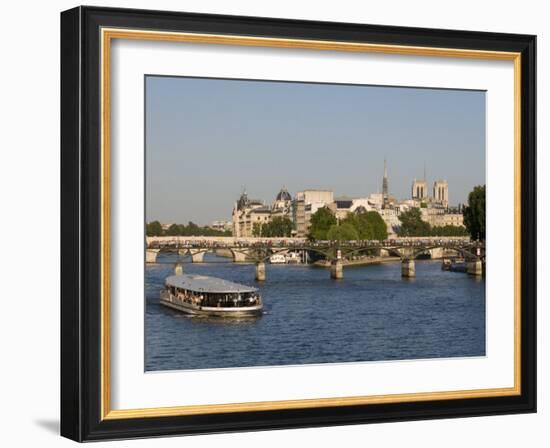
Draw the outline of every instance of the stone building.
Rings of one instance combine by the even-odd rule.
[[[290,194],[284,186],[279,192],[276,197],[271,209],[271,217],[273,218],[278,216],[281,217],[288,217],[292,219],[292,206],[292,198]]]
[[[248,198],[246,191],[244,191],[237,202],[235,203],[232,214],[233,236],[238,237],[251,237],[254,223],[260,223],[269,222],[270,210],[261,200]]]
[[[429,207],[421,209],[421,214],[422,220],[434,227],[448,226],[464,226],[463,216],[461,212],[456,210],[449,210],[448,208],[441,205],[432,204]]]
[[[413,181],[411,189],[411,196],[413,200],[424,202],[428,200],[428,191],[427,184],[426,180],[417,180],[416,177]]]
[[[234,206],[232,214],[232,220],[233,236],[238,237],[252,237],[255,225],[261,225],[269,223],[275,216],[292,218],[292,198],[284,186],[276,197],[271,207],[267,205],[262,201],[257,199],[249,199],[247,193],[243,192]]]
[[[432,198],[434,202],[441,205],[446,208],[449,206],[448,185],[447,180],[435,180],[433,187],[433,194]]]
[[[303,237],[307,236],[310,224],[311,217],[317,210],[334,202],[334,195],[332,190],[305,190],[304,191],[296,193],[293,210],[294,214],[294,220],[297,237]]]
[[[309,231],[311,220],[311,216],[323,207],[327,207],[340,220],[344,219],[348,214],[360,211],[374,211],[378,212],[386,224],[389,236],[394,236],[400,225],[399,215],[413,208],[420,208],[422,219],[432,226],[463,226],[463,216],[459,209],[449,209],[449,188],[446,180],[436,180],[433,185],[433,194],[430,198],[427,181],[414,179],[411,189],[411,199],[399,201],[389,193],[389,184],[386,161],[385,160],[381,193],[373,193],[366,197],[353,198],[345,197],[334,198],[333,190],[323,190],[311,189],[297,192],[294,199],[284,186],[276,196],[271,206],[267,205],[262,201],[248,198],[247,193],[243,192],[233,209],[232,222],[233,236],[238,237],[253,237],[255,227],[268,223],[275,217],[287,217],[292,220],[295,228],[293,234],[298,237],[306,237]]]
[[[222,231],[232,231],[233,229],[233,221],[217,220],[211,223],[209,227],[215,230]]]

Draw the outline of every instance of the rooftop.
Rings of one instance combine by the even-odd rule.
[[[250,213],[271,213],[271,208],[262,205],[261,207],[253,208]]]
[[[236,283],[223,279],[214,277],[210,277],[202,275],[183,274],[181,275],[175,275],[167,277],[165,281],[166,284],[172,286],[197,292],[220,293],[242,293],[259,291],[257,288]]]
[[[290,194],[286,189],[284,186],[277,195],[276,197],[276,201],[291,201],[292,199],[291,195]]]

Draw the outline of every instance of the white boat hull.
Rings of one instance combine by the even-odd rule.
[[[163,305],[168,307],[188,314],[209,316],[226,317],[235,317],[256,316],[262,314],[263,304],[246,307],[209,307],[196,305],[173,298],[161,298],[159,302]]]

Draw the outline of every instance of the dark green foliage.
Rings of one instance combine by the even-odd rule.
[[[333,213],[327,208],[320,208],[311,218],[311,225],[309,233],[309,238],[315,240],[385,240],[387,237],[387,227],[381,216],[375,211],[351,213],[339,223]]]
[[[154,221],[147,224],[146,229],[147,236],[231,236],[231,231],[220,231],[206,226],[202,227],[190,221],[187,225],[183,224],[173,224],[165,231],[163,230],[159,221]]]
[[[463,236],[467,236],[468,232],[464,226],[455,226],[451,225],[441,226],[430,226],[430,224],[422,220],[420,209],[414,208],[406,212],[401,213],[399,217],[401,225],[397,235],[406,237],[409,236],[413,237],[418,236],[440,236],[444,237]]]
[[[263,224],[259,229],[254,226],[253,229],[253,236],[272,237],[290,237],[293,228],[293,224],[291,220],[287,217],[276,217],[271,220],[273,221]],[[259,230],[259,235],[255,235],[254,232]]]
[[[486,206],[486,187],[484,185],[474,187],[473,191],[469,193],[468,200],[468,206],[465,206],[463,211],[464,221],[466,227],[472,239],[485,240],[486,236],[485,220]]]
[[[155,221],[148,223],[146,226],[146,232],[147,236],[159,236],[163,235],[163,230],[161,225],[159,221]]]
[[[308,237],[313,240],[326,240],[328,231],[332,226],[337,224],[336,218],[332,212],[327,208],[323,207],[318,210],[311,216],[309,233]]]
[[[260,222],[257,222],[253,223],[252,235],[255,237],[260,237],[262,232],[262,225]]]
[[[351,241],[359,239],[359,235],[357,231],[351,223],[347,222],[339,225],[335,224],[331,226],[327,233],[327,239],[333,241]]]
[[[363,240],[384,240],[388,237],[386,224],[380,215],[380,214],[375,211],[367,211],[369,212],[350,213],[342,222],[342,224],[347,223],[351,224],[356,230],[358,234],[358,239]]]
[[[430,236],[431,232],[431,226],[426,222],[421,219],[421,214],[420,209],[416,208],[412,208],[411,210],[404,212],[399,215],[399,219],[402,223],[398,232],[399,236]]]

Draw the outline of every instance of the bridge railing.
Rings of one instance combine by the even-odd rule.
[[[170,238],[165,237],[161,239],[155,239],[146,242],[147,248],[154,249],[171,248],[175,249],[212,248],[256,248],[260,249],[271,248],[294,248],[298,249],[335,247],[348,248],[370,248],[375,249],[409,247],[425,247],[429,246],[438,247],[484,247],[484,243],[470,240],[462,237],[450,238],[426,238],[378,240],[363,240],[335,241],[323,240],[309,241],[305,239],[280,238],[260,239],[244,239],[232,238],[227,240],[197,239]]]

